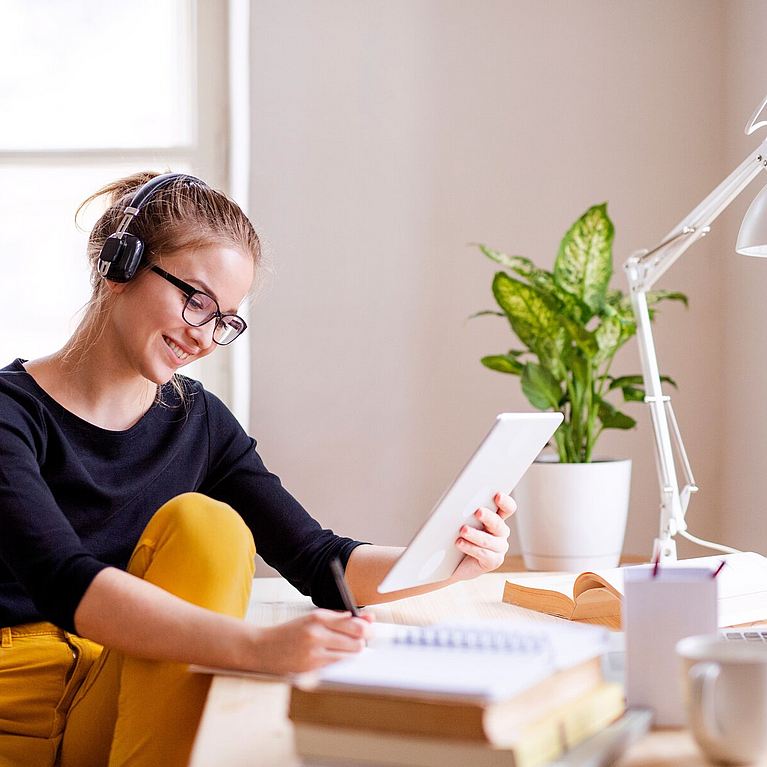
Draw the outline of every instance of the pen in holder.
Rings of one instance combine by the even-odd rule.
[[[677,641],[691,635],[716,633],[717,627],[717,581],[715,572],[707,568],[659,567],[657,562],[653,567],[626,568],[624,575],[625,592],[623,622],[626,640],[626,693],[628,706],[654,709],[654,724],[660,726],[681,726],[687,723],[679,679],[675,646]]]

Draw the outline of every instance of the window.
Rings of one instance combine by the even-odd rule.
[[[73,217],[80,202],[112,179],[143,169],[182,171],[198,175],[219,188],[228,188],[228,140],[227,3],[223,0],[136,0],[128,4],[105,3],[100,0],[80,0],[76,6],[52,0],[0,0],[3,23],[0,35],[0,209],[0,300],[5,308],[3,330],[0,334],[0,367],[18,356],[33,358],[60,349],[74,328],[90,293],[85,251],[87,234],[76,230]],[[228,401],[230,357],[218,354],[188,369]],[[82,222],[89,228],[101,211],[91,210]]]

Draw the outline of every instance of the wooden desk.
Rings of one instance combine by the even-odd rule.
[[[213,679],[190,762],[191,767],[295,767],[299,764],[293,748],[292,728],[287,716],[289,689],[287,684],[234,677],[217,676]],[[472,581],[456,584],[436,592],[372,608],[380,621],[424,625],[446,618],[475,617],[490,619],[524,618],[536,621],[549,621],[558,619],[503,603],[501,597],[507,573],[501,572],[486,575]],[[688,732],[683,730],[665,730],[651,733],[627,753],[620,763],[620,767],[690,767],[709,764],[699,752]],[[313,609],[310,601],[281,578],[256,579],[247,619],[262,626],[283,622]],[[510,568],[520,566],[512,561]]]

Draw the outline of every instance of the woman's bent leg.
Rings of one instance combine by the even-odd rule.
[[[106,650],[89,674],[73,702],[65,729],[61,762],[62,767],[87,767],[155,765],[170,767],[187,763],[209,686],[209,677],[190,673],[185,664],[141,660],[115,651]],[[253,575],[255,547],[250,532],[238,514],[230,507],[201,495],[189,493],[172,499],[157,512],[142,535],[130,561],[128,572],[144,579],[187,601],[220,613],[242,618],[246,612]]]

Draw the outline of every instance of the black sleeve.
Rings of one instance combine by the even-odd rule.
[[[66,630],[74,632],[74,613],[83,595],[98,572],[107,567],[84,549],[79,537],[57,504],[41,473],[41,468],[46,456],[46,432],[44,419],[35,417],[35,402],[20,403],[3,396],[0,421],[0,560],[28,594],[41,614],[49,621]]]
[[[267,470],[256,450],[256,442],[248,436],[228,409],[212,394],[205,392],[210,440],[210,455],[208,475],[200,491],[230,505],[239,512],[253,533],[258,552],[268,564],[275,568],[302,593],[309,595],[317,606],[333,609],[345,609],[329,566],[331,559],[339,556],[345,568],[351,551],[362,542],[335,535],[330,529],[323,529],[282,485],[278,477]]]

